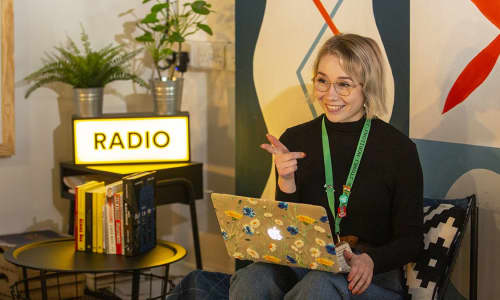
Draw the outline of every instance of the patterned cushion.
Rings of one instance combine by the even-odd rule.
[[[466,215],[467,199],[447,200],[424,199],[424,250],[418,260],[407,265],[405,274],[406,278],[407,291],[410,299],[422,300],[437,299],[437,292],[436,286],[440,285],[445,276],[446,271],[449,267],[452,259],[451,255],[453,251],[450,251],[459,234]]]

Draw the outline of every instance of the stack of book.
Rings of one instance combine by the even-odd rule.
[[[75,249],[79,251],[134,256],[148,251],[156,246],[156,230],[155,171],[149,171],[129,175],[124,177],[119,181],[107,184],[103,181],[91,181],[77,186],[75,190]]]

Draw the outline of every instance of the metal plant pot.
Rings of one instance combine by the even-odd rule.
[[[178,78],[174,80],[152,80],[152,91],[154,103],[154,112],[159,115],[171,115],[176,114],[180,112],[182,99],[183,82],[183,78]]]
[[[74,102],[77,116],[82,117],[98,117],[102,115],[103,107],[103,88],[74,88]]]

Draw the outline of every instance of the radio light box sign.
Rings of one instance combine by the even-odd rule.
[[[141,163],[166,162],[190,162],[189,125],[189,119],[187,115],[175,116],[135,117],[117,117],[89,119],[73,119],[74,163],[87,165],[96,164]]]

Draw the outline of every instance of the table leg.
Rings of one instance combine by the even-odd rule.
[[[77,221],[74,219],[74,207],[75,201],[72,199],[70,202],[70,206],[69,211],[70,209],[69,216],[69,226],[68,233],[69,235],[73,235],[77,233],[74,232],[74,227],[75,223],[73,222]]]
[[[164,278],[162,286],[162,291],[161,296],[163,300],[167,299],[166,298],[167,288],[169,272],[169,264],[165,265],[165,271]]]
[[[202,264],[201,252],[200,245],[198,228],[196,210],[195,201],[191,199],[190,207],[191,219],[193,235],[195,251],[196,263],[196,267],[201,270],[203,269]]]
[[[132,300],[137,300],[139,299],[140,277],[140,272],[139,270],[135,270],[134,272],[133,270],[132,288]]]
[[[29,286],[27,272],[27,268],[23,267],[22,270],[24,285],[24,289],[26,297],[26,299],[30,300],[29,290]]]
[[[45,275],[46,271],[42,270],[40,270],[41,289],[42,295],[42,299],[44,300],[48,300],[47,293],[46,279]]]

